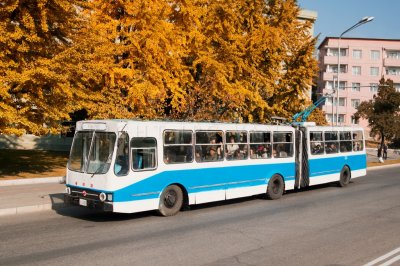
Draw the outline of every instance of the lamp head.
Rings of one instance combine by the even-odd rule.
[[[371,21],[375,18],[370,16],[369,17],[367,16],[363,18],[358,22],[361,23],[366,23]]]

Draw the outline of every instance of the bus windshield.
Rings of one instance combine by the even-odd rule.
[[[69,170],[88,173],[89,174],[105,174],[109,170],[115,145],[116,137],[116,133],[83,131],[76,133],[71,150],[68,166]]]

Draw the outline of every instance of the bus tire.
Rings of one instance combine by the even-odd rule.
[[[348,185],[350,181],[351,177],[351,173],[349,168],[347,167],[349,166],[344,166],[341,171],[340,175],[340,179],[338,183],[338,184],[340,187],[344,187]]]
[[[281,198],[284,192],[284,184],[283,179],[280,175],[276,174],[270,178],[267,189],[266,196],[267,199],[274,200]]]
[[[183,193],[180,187],[176,185],[171,185],[166,188],[165,188],[160,197],[159,207],[158,212],[163,216],[172,216],[178,213],[182,207],[183,203]]]

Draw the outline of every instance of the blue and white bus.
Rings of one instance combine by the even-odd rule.
[[[91,121],[78,121],[67,168],[65,203],[115,212],[130,213],[157,209],[162,216],[174,215],[185,206],[262,194],[271,199],[279,199],[285,191],[330,182],[337,182],[341,186],[347,185],[351,178],[366,175],[366,158],[363,129],[358,127],[323,127],[310,123],[300,123],[293,125],[276,125],[187,122],[136,121],[132,120],[93,120]]]

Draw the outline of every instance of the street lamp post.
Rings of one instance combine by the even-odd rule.
[[[341,34],[338,39],[338,56],[337,77],[336,96],[336,125],[338,125],[339,113],[338,111],[339,97],[340,75],[340,42],[343,35],[352,30],[360,26],[373,20],[375,18],[373,17],[364,17],[358,22],[343,32]],[[334,115],[332,112],[332,120],[334,120]],[[332,103],[333,105],[333,100]]]

